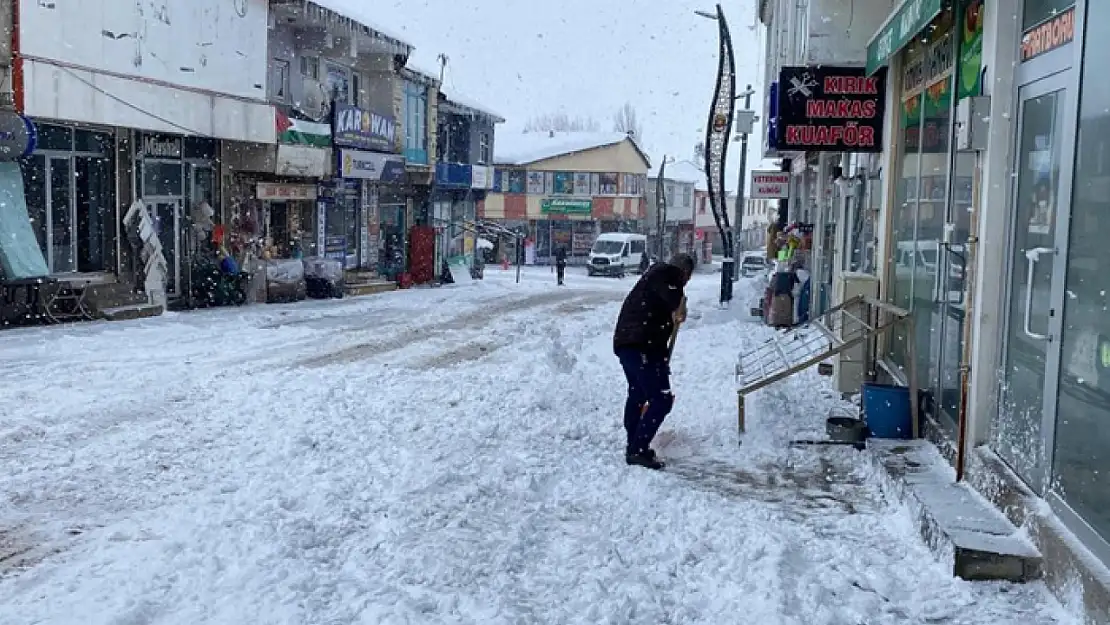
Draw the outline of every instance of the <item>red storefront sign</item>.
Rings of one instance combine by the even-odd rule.
[[[869,77],[861,67],[814,66],[810,67],[784,67],[780,73],[777,129],[779,134],[777,149],[817,152],[882,152],[882,128],[885,100],[885,69]]]

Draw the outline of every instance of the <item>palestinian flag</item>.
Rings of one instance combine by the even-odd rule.
[[[286,114],[282,110],[275,108],[276,126],[279,143],[284,144],[303,145],[317,147],[331,147],[331,128],[329,124],[309,121],[293,118]]]

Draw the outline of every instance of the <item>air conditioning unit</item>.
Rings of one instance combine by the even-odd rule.
[[[839,393],[858,393],[862,384],[866,381],[868,366],[872,355],[867,353],[872,341],[865,341],[833,357],[834,379]],[[871,274],[843,272],[838,275],[834,284],[832,305],[837,305],[859,295],[877,299],[879,291],[879,279]],[[861,330],[857,322],[847,315],[843,315],[839,333],[845,337],[858,336]],[[865,304],[844,309],[857,319],[866,320],[868,308]]]

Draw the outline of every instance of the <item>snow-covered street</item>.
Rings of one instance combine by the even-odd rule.
[[[242,625],[607,623],[809,625],[1074,623],[1041,585],[973,584],[954,579],[924,546],[907,510],[883,498],[869,461],[850,448],[790,449],[788,439],[820,435],[834,394],[813,371],[760,392],[749,401],[747,438],[738,447],[733,367],[738,349],[771,331],[747,318],[749,283],[741,283],[733,310],[716,309],[717,275],[698,275],[690,285],[691,319],[678,337],[674,366],[675,410],[663,427],[665,473],[625,466],[620,416],[626,385],[611,348],[612,324],[632,279],[589,279],[573,269],[561,290],[546,269],[527,270],[521,283],[492,266],[481,283],[341,300],[173,314],[137,322],[89,324],[0,332],[0,624]]]

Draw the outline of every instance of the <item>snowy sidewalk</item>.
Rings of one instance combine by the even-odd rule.
[[[698,276],[690,287],[693,317],[679,337],[675,357],[676,410],[664,426],[669,471],[656,473],[624,466],[620,418],[625,384],[610,348],[612,322],[631,280],[588,279],[571,272],[564,290],[543,270],[526,271],[520,286],[509,273],[488,270],[484,283],[332,302],[183,314],[133,323],[89,325],[0,333],[0,474],[0,553],[21,553],[0,562],[0,623],[6,625],[79,623],[83,625],[474,623],[800,624],[813,625],[1071,623],[1040,585],[969,584],[949,577],[921,543],[906,511],[883,501],[869,464],[850,450],[788,450],[786,439],[819,431],[831,399],[816,376],[785,382],[752,397],[746,445],[737,447],[732,363],[743,342],[757,340],[769,330],[745,319],[744,284],[733,311],[715,310],[716,276]]]

